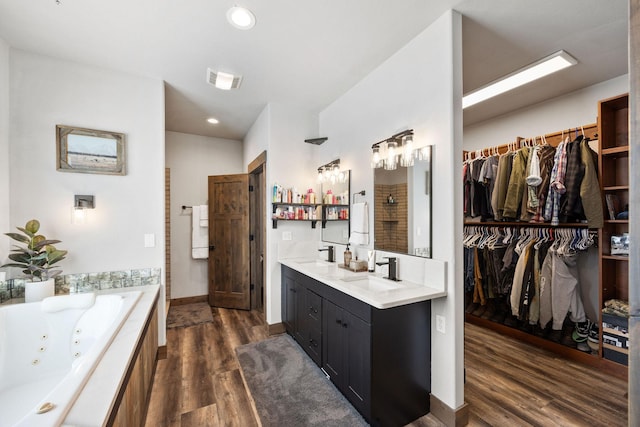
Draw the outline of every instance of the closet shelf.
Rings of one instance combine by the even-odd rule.
[[[602,258],[605,259],[620,261],[627,261],[629,260],[628,256],[620,255],[610,255],[604,254],[603,253]]]
[[[626,146],[619,146],[608,148],[603,148],[602,150],[602,154],[603,156],[607,156],[619,154],[628,154],[629,148],[629,147],[625,145]]]
[[[619,185],[615,186],[607,186],[603,187],[603,191],[627,191],[629,190],[629,186],[627,185]]]
[[[629,224],[629,220],[605,220],[604,222],[608,224]]]

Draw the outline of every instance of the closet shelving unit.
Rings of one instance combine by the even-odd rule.
[[[610,217],[607,207],[606,195],[614,196],[618,199],[620,212],[629,202],[629,115],[628,94],[599,101],[599,128],[601,149],[599,153],[599,172],[601,189],[604,200],[605,219],[603,228],[599,236],[600,308],[604,308],[604,302],[611,299],[629,300],[628,266],[629,262],[628,256],[611,254],[611,236],[629,232],[629,221],[625,219],[614,219]],[[609,357],[615,353],[603,354],[602,345],[599,353],[601,357]],[[602,336],[602,319],[600,319],[600,328]]]
[[[602,370],[621,378],[627,378],[627,367],[603,358],[602,345],[597,355],[582,352],[578,350],[519,329],[466,313],[464,318],[467,322],[491,329],[499,333],[556,353],[564,357]],[[601,185],[608,184],[603,189],[603,195],[608,191],[615,192],[627,192],[628,198],[628,181],[603,178],[602,159],[603,152],[619,163],[623,163],[621,157],[628,158],[628,149],[621,147],[621,143],[604,146],[604,151],[600,149],[602,131],[617,133],[624,133],[623,129],[617,128],[613,130],[601,129],[603,120],[599,118],[599,123],[585,125],[577,130],[592,141],[599,141],[598,146],[590,145],[598,154],[599,160],[599,178]],[[626,266],[616,265],[626,262],[619,257],[603,254],[603,234],[608,227],[614,228],[628,227],[628,221],[605,221],[605,230],[598,229],[598,234],[600,266],[600,286],[599,295],[601,308],[605,299],[621,295],[611,290],[603,291],[602,280],[603,272],[602,265],[603,259],[610,259],[614,267],[609,266],[608,274],[614,274],[616,278],[624,274],[626,284]],[[587,228],[587,224],[577,223],[561,223],[557,226],[552,226],[548,223],[542,223],[494,221],[464,220],[464,226],[532,227],[557,228]],[[562,140],[568,136],[573,140],[575,135],[575,129],[551,133],[545,135],[546,142],[556,148]],[[523,146],[524,138],[518,137],[514,144],[506,144],[496,147],[499,154],[504,154],[514,145],[518,147]],[[605,165],[604,173],[613,174],[609,169],[615,169],[617,166]],[[622,112],[614,113],[616,123],[620,124]],[[615,288],[624,287],[623,279],[619,279]],[[473,156],[475,152],[465,152],[463,157]],[[628,167],[625,163],[624,176],[628,176]],[[601,313],[598,313],[598,323],[602,325]],[[603,199],[604,214],[607,219],[606,206]],[[602,343],[602,328],[600,328],[600,343]],[[625,287],[628,296],[628,282]]]

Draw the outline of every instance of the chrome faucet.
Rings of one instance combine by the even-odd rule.
[[[329,245],[328,247],[321,249],[317,250],[320,251],[328,251],[328,262],[335,262],[334,250],[334,246],[333,245]]]
[[[387,279],[395,281],[399,281],[401,279],[398,279],[397,274],[397,258],[395,257],[386,257],[384,258],[389,260],[386,262],[379,262],[375,263],[379,266],[386,265],[390,266],[388,268],[388,274]]]

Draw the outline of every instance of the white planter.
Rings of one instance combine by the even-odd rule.
[[[54,296],[55,292],[55,283],[54,279],[50,279],[46,281],[36,282],[25,282],[25,303],[34,302],[38,302],[42,300],[47,297]]]

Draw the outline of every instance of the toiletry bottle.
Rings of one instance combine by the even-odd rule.
[[[344,253],[344,264],[345,268],[349,268],[349,266],[351,262],[352,257],[352,253],[349,249],[349,245],[348,244]]]

